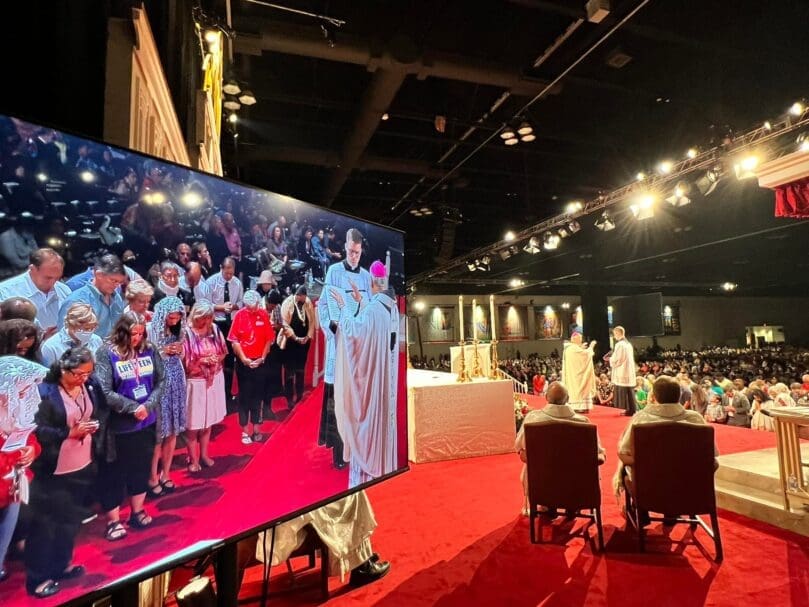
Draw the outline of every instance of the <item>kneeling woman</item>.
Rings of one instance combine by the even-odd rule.
[[[109,420],[110,430],[114,435],[99,468],[99,499],[108,519],[105,537],[111,541],[122,539],[127,533],[120,521],[119,508],[127,490],[130,497],[131,512],[128,526],[135,529],[145,528],[153,522],[143,507],[149,477],[152,457],[156,442],[155,427],[164,378],[164,367],[160,356],[150,342],[145,339],[145,319],[137,313],[125,312],[115,324],[106,344],[96,352],[96,365],[97,373],[111,411]]]
[[[58,590],[58,580],[76,577],[84,573],[84,566],[71,564],[75,540],[84,514],[84,504],[88,490],[95,479],[97,458],[102,455],[108,410],[102,387],[93,375],[94,363],[92,352],[84,347],[76,347],[65,351],[59,360],[55,362],[39,389],[41,400],[36,417],[36,435],[43,451],[32,467],[36,479],[31,488],[31,524],[25,548],[26,584],[28,592],[38,597],[50,596]]]

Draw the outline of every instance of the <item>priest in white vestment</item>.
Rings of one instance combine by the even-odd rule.
[[[592,408],[593,398],[596,394],[596,377],[593,362],[594,349],[597,342],[593,341],[585,348],[582,344],[583,339],[581,332],[573,332],[570,342],[565,342],[562,359],[561,381],[569,393],[569,403],[576,412],[589,412]]]
[[[388,573],[391,564],[380,560],[377,554],[373,552],[370,538],[377,525],[370,503],[364,491],[360,491],[278,525],[275,529],[258,534],[256,549],[256,559],[266,563],[271,552],[271,566],[279,565],[288,559],[292,553],[304,543],[308,527],[313,528],[327,548],[329,575],[339,575],[342,579],[350,572],[350,585],[360,586],[380,578]]]
[[[329,296],[334,297],[342,311],[336,336],[335,379],[335,414],[338,431],[344,444],[343,459],[349,463],[349,489],[393,471],[397,468],[397,440],[396,417],[398,386],[399,317],[396,300],[387,293],[387,269],[382,262],[376,261],[370,267],[372,296],[369,302],[365,304],[358,289],[353,285],[352,299],[360,306],[355,314],[340,294],[333,290]]]

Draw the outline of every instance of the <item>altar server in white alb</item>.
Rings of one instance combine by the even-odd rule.
[[[396,469],[397,443],[396,412],[398,368],[399,316],[396,300],[388,294],[387,269],[381,261],[375,261],[370,267],[372,296],[370,301],[365,305],[358,289],[354,288],[350,297],[361,306],[357,313],[352,313],[339,292],[333,294],[334,298],[343,311],[336,337],[335,386],[335,414],[339,433],[344,443],[344,458],[349,464],[349,488],[379,477]]]
[[[580,332],[574,331],[569,342],[564,343],[562,362],[561,380],[569,395],[569,403],[576,412],[589,412],[592,408],[593,398],[596,393],[596,379],[593,362],[593,356],[596,342],[592,341],[586,349],[582,344],[583,338]]]
[[[359,230],[352,228],[347,231],[345,245],[346,260],[331,265],[327,270],[324,289],[317,303],[317,311],[319,323],[323,330],[326,342],[324,381],[324,392],[319,430],[318,444],[333,449],[333,466],[339,470],[347,465],[342,457],[343,445],[338,433],[334,414],[335,366],[335,346],[338,323],[342,312],[335,298],[327,296],[332,287],[346,303],[351,314],[356,314],[359,310],[359,304],[350,296],[353,292],[352,283],[361,295],[361,302],[367,303],[371,295],[371,277],[368,271],[359,265],[362,254],[363,235]]]

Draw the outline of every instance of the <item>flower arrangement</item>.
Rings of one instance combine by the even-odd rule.
[[[514,409],[516,430],[519,431],[525,417],[531,410],[526,401],[522,399],[520,394],[516,393],[514,395]]]

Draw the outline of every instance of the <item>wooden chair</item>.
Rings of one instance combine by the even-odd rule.
[[[538,518],[541,536],[542,521],[538,507],[541,506],[564,509],[575,512],[577,517],[586,518],[597,525],[599,551],[604,551],[600,492],[597,430],[595,425],[575,422],[561,422],[546,424],[525,424],[525,435],[531,543],[536,543],[536,522]],[[582,514],[583,509],[589,509],[591,514]]]
[[[653,521],[666,521],[670,523],[688,523],[693,530],[699,524],[714,541],[717,562],[723,561],[723,552],[717,514],[714,481],[714,428],[708,425],[700,425],[663,422],[635,426],[632,430],[634,445],[634,464],[631,468],[631,478],[625,477],[627,520],[637,529],[640,552],[645,550],[645,525]],[[709,514],[711,521],[711,528],[700,518],[698,514]],[[649,516],[650,512],[668,515],[655,517]]]

